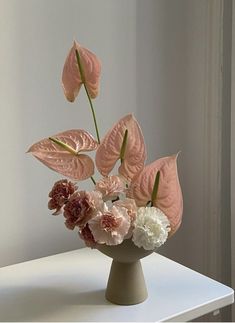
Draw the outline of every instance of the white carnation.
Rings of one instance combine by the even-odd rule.
[[[159,247],[164,244],[167,239],[170,228],[170,224],[168,219],[164,213],[159,209],[155,207],[140,207],[137,212],[137,216],[134,224],[133,235],[132,239],[135,245],[139,247],[142,247],[147,250],[153,250]]]

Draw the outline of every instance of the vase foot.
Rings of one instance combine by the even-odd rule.
[[[106,292],[106,299],[111,302],[116,304],[123,305],[132,305],[140,303],[144,301],[148,296],[147,290],[140,260],[134,262],[128,263],[123,263],[113,260],[109,276]]]

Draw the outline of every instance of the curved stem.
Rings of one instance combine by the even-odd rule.
[[[92,101],[89,94],[86,84],[84,82],[84,87],[89,101],[92,113],[93,119],[95,126],[96,134],[98,143],[100,144],[100,139],[98,127],[95,113]]]
[[[98,143],[100,144],[100,138],[97,123],[94,109],[92,101],[90,96],[86,85],[85,78],[82,65],[81,62],[79,53],[77,49],[75,50],[76,54],[76,57],[79,69],[80,74],[81,76],[81,80],[83,84],[89,101],[91,110],[92,112],[93,119],[95,126],[96,134]]]

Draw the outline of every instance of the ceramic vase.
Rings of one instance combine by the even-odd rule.
[[[144,277],[141,264],[140,259],[145,257],[149,255],[154,251],[150,250],[150,251],[135,246],[131,239],[125,239],[120,245],[112,246],[103,245],[99,245],[98,250],[113,259],[111,267],[105,295],[106,299],[111,302],[116,304],[123,305],[132,305],[137,304],[142,302],[146,299],[148,295]]]

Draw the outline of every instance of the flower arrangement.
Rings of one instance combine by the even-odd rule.
[[[95,248],[102,243],[111,246],[120,244],[126,239],[131,239],[136,246],[148,250],[153,250],[165,243],[167,239],[175,233],[181,224],[183,206],[182,195],[177,172],[177,155],[161,158],[145,166],[147,154],[143,135],[139,124],[132,114],[126,115],[113,126],[101,140],[99,133],[93,102],[98,95],[101,66],[99,59],[93,53],[76,42],[75,41],[65,61],[62,76],[62,83],[65,96],[69,102],[74,102],[82,86],[84,86],[92,113],[96,134],[96,139],[84,129],[74,129],[65,131],[44,139],[32,145],[28,151],[48,167],[66,177],[56,182],[49,194],[48,208],[53,211],[53,215],[63,214],[66,227],[71,230],[76,230],[87,246]],[[80,182],[90,178],[94,186],[91,191],[80,190]],[[95,166],[102,176],[98,181],[94,178]],[[90,151],[96,151],[95,161],[88,155]],[[116,164],[120,165],[116,174],[111,174]]]

